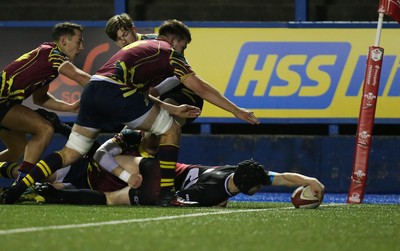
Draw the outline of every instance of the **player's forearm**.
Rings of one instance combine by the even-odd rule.
[[[111,172],[116,168],[120,165],[119,164],[115,158],[115,156],[116,156],[122,152],[121,148],[117,145],[119,144],[114,143],[112,139],[109,139],[99,147],[99,148],[94,155],[93,158],[101,167],[110,172]]]
[[[181,83],[179,79],[175,76],[174,77],[170,77],[166,79],[156,86],[153,88],[156,89],[159,95],[162,95],[180,84]]]
[[[49,93],[45,94],[47,95],[39,96],[37,96],[37,95],[33,97],[33,103],[37,105],[45,108],[50,110],[57,111],[68,112],[73,110],[72,107],[72,105],[68,103],[61,100],[57,99]]]
[[[149,95],[150,98],[162,108],[167,111],[170,115],[174,115],[179,116],[179,106],[178,106],[171,104],[167,103],[156,98],[151,95]]]
[[[150,99],[154,101],[154,103],[158,104],[161,108],[165,109],[168,113],[173,114],[174,114],[174,113],[177,108],[177,106],[170,104],[160,100],[160,99],[153,96],[149,94],[150,95],[148,95]]]
[[[225,97],[215,88],[214,87],[198,77],[197,75],[191,75],[193,76],[189,76],[185,81],[184,79],[184,84],[202,98],[212,104],[218,107],[231,113],[235,114],[235,112],[239,110],[239,107],[238,107],[233,103]]]
[[[316,179],[307,176],[295,173],[286,172],[275,176],[274,180],[272,184],[272,185],[277,186],[286,186],[291,187],[305,185],[309,185]]]
[[[91,76],[91,75],[78,68],[70,62],[65,62],[59,69],[59,73],[78,83],[79,85],[84,86],[88,84],[90,80]]]

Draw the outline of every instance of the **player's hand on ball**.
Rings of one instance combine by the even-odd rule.
[[[317,196],[309,185],[305,185],[299,187],[292,193],[291,200],[295,208],[314,209],[318,207],[322,203],[324,194],[323,191],[319,192],[319,196]]]
[[[324,185],[315,178],[311,178],[311,179],[308,185],[309,185],[313,193],[313,195],[319,198],[321,198],[322,195],[323,197],[325,187],[324,186]]]

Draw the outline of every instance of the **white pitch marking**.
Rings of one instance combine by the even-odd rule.
[[[174,219],[196,217],[223,214],[239,213],[248,212],[255,212],[275,210],[277,209],[281,210],[294,209],[294,207],[290,206],[292,207],[276,208],[250,209],[234,210],[224,210],[213,212],[202,213],[198,213],[182,215],[177,215],[160,217],[139,219],[118,220],[114,221],[98,222],[93,223],[75,224],[52,226],[39,227],[21,228],[12,229],[4,230],[0,230],[0,235],[6,235],[20,233],[35,232],[51,230],[58,230],[79,228],[83,228],[100,226],[113,225],[132,223],[136,223],[154,221],[169,220]],[[326,204],[321,206],[343,205],[345,204]]]
[[[284,208],[274,208],[254,209],[232,210],[223,210],[215,212],[199,213],[180,215],[167,216],[151,218],[137,219],[117,220],[113,221],[99,222],[92,223],[74,224],[54,226],[36,227],[24,228],[20,228],[4,230],[0,230],[0,235],[5,235],[19,233],[36,232],[40,231],[69,229],[78,228],[95,227],[97,226],[114,225],[132,223],[136,223],[152,221],[156,221],[176,219],[183,218],[197,217],[211,215],[226,214],[235,213],[252,212],[265,211],[277,209],[293,209],[293,207],[286,207]]]

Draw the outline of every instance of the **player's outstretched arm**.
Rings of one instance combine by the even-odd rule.
[[[259,120],[254,116],[254,113],[246,109],[241,108],[237,106],[225,97],[216,89],[212,86],[203,80],[196,74],[192,74],[183,80],[183,84],[193,91],[202,98],[218,107],[227,111],[233,114],[234,116],[251,124],[258,124]]]
[[[286,173],[276,173],[274,179],[272,183],[273,186],[285,186],[292,187],[305,185],[309,185],[314,192],[315,194],[319,196],[323,192],[325,187],[324,186],[318,179],[300,174],[296,173],[284,172]]]

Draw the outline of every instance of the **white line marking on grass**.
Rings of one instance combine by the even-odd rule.
[[[150,218],[136,219],[120,220],[101,222],[90,223],[78,224],[74,224],[54,226],[36,227],[24,228],[20,228],[4,230],[0,230],[0,235],[6,235],[20,233],[35,232],[51,230],[58,230],[79,228],[83,228],[100,226],[113,225],[132,223],[137,223],[153,221],[158,221],[176,219],[183,218],[198,217],[211,215],[228,214],[234,213],[255,212],[276,210],[280,210],[295,209],[291,205],[290,207],[278,208],[272,208],[252,209],[230,210],[220,210],[212,212],[201,213],[197,213],[182,215],[165,216],[161,217]],[[326,204],[320,206],[337,206],[344,205],[346,204]]]
[[[286,207],[284,208],[273,208],[253,209],[231,210],[224,210],[212,212],[200,213],[189,214],[183,215],[176,215],[150,218],[136,219],[120,220],[101,222],[90,223],[76,224],[63,225],[55,226],[35,227],[25,228],[20,228],[4,230],[0,230],[0,235],[6,235],[20,233],[35,232],[51,230],[73,229],[76,228],[83,228],[100,226],[113,225],[132,223],[137,223],[153,221],[169,220],[174,219],[196,217],[223,214],[237,213],[266,211],[280,209],[278,210],[285,209],[293,209],[293,207]]]

